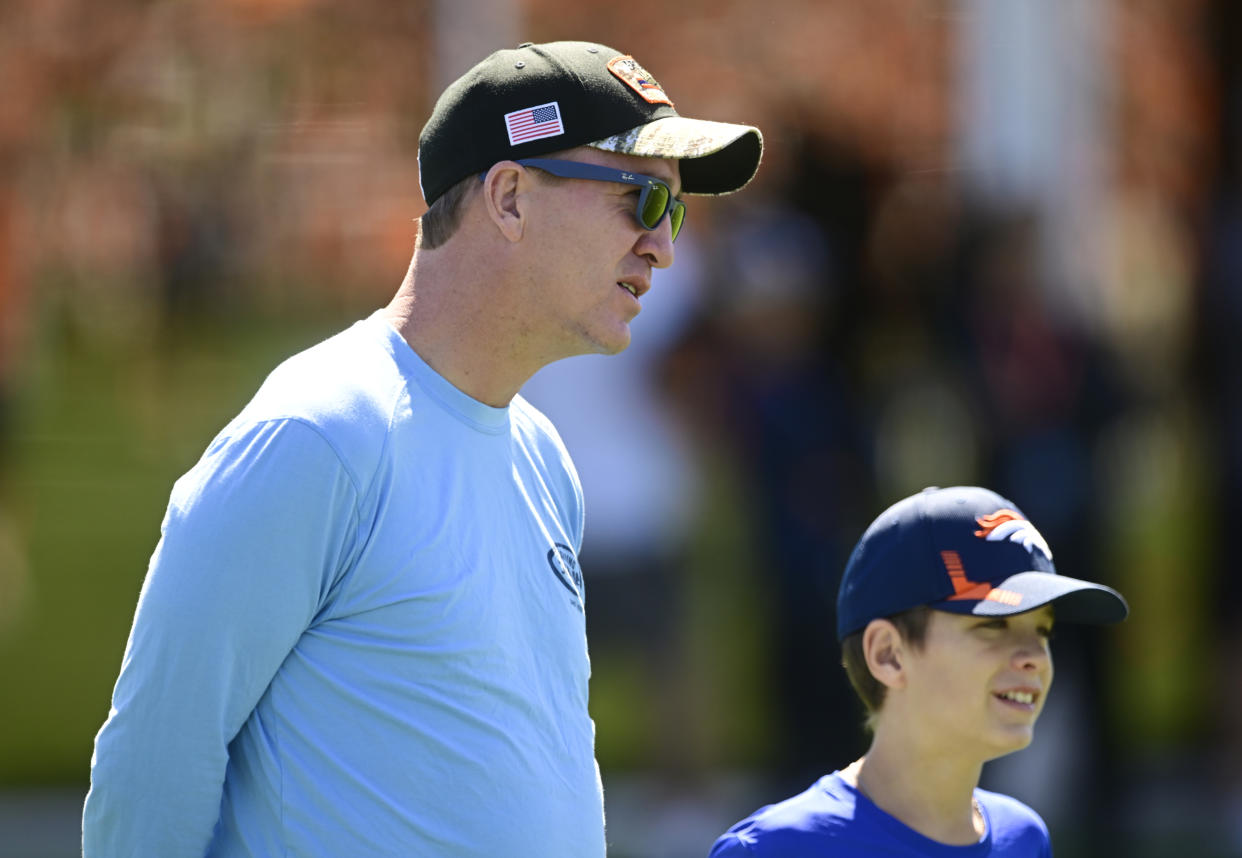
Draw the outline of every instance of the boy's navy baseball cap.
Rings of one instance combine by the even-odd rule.
[[[500,161],[532,157],[584,145],[623,154],[679,160],[684,194],[720,195],[739,190],[755,175],[762,155],[762,135],[756,127],[681,117],[657,80],[629,56],[604,45],[589,42],[565,41],[542,44],[526,43],[515,49],[497,51],[480,62],[443,91],[419,137],[419,178],[425,202],[430,205],[455,183]]]
[[[859,540],[847,564],[839,590],[837,608],[837,632],[839,641],[864,628],[871,620],[888,617],[922,605],[953,613],[996,616],[1022,613],[1055,601],[1057,622],[1101,624],[1124,620],[1129,608],[1121,595],[1112,588],[1056,574],[1048,543],[1013,503],[989,490],[977,487],[930,488],[896,503],[878,517]]]

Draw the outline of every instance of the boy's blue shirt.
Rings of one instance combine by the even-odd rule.
[[[709,858],[937,858],[1051,858],[1051,848],[1047,828],[1036,812],[1012,797],[979,789],[973,793],[985,819],[986,833],[978,843],[962,846],[948,845],[929,839],[882,810],[843,778],[839,770],[820,779],[804,792],[776,804],[764,807],[735,825],[716,841]]]

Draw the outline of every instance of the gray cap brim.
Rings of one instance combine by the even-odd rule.
[[[607,138],[586,144],[600,150],[645,157],[679,159],[683,193],[697,195],[722,195],[740,190],[755,176],[761,160],[763,147],[762,134],[756,127],[676,116],[662,118]]]
[[[1054,602],[1057,622],[1098,625],[1118,622],[1128,617],[1129,609],[1123,597],[1116,591],[1106,586],[1047,572],[1028,571],[1015,574],[993,585],[995,590],[1019,596],[1019,600],[986,598],[975,600],[947,600],[930,604],[934,609],[955,613],[985,616],[1003,616],[1029,611]]]

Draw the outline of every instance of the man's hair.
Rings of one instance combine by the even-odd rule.
[[[449,240],[460,225],[465,207],[465,203],[472,190],[481,183],[477,175],[471,175],[453,185],[431,204],[427,212],[419,219],[420,227],[418,246],[423,249],[435,249]]]
[[[428,250],[441,246],[454,234],[460,225],[468,197],[474,189],[483,184],[477,175],[472,175],[453,185],[433,203],[420,219],[419,247]],[[543,180],[555,183],[565,181],[559,177],[535,167],[527,167],[536,171]],[[552,153],[546,157],[559,157],[564,151]]]
[[[847,636],[842,642],[842,663],[851,684],[866,709],[865,728],[873,732],[876,718],[885,698],[887,687],[872,674],[867,664],[863,646],[865,628]],[[922,650],[932,609],[926,606],[919,606],[886,618],[893,623],[904,641],[915,650]]]

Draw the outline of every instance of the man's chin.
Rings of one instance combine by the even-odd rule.
[[[606,337],[599,337],[593,338],[591,343],[593,346],[592,353],[607,355],[615,355],[624,351],[631,344],[631,335],[629,326],[625,325],[622,330],[612,333]]]

